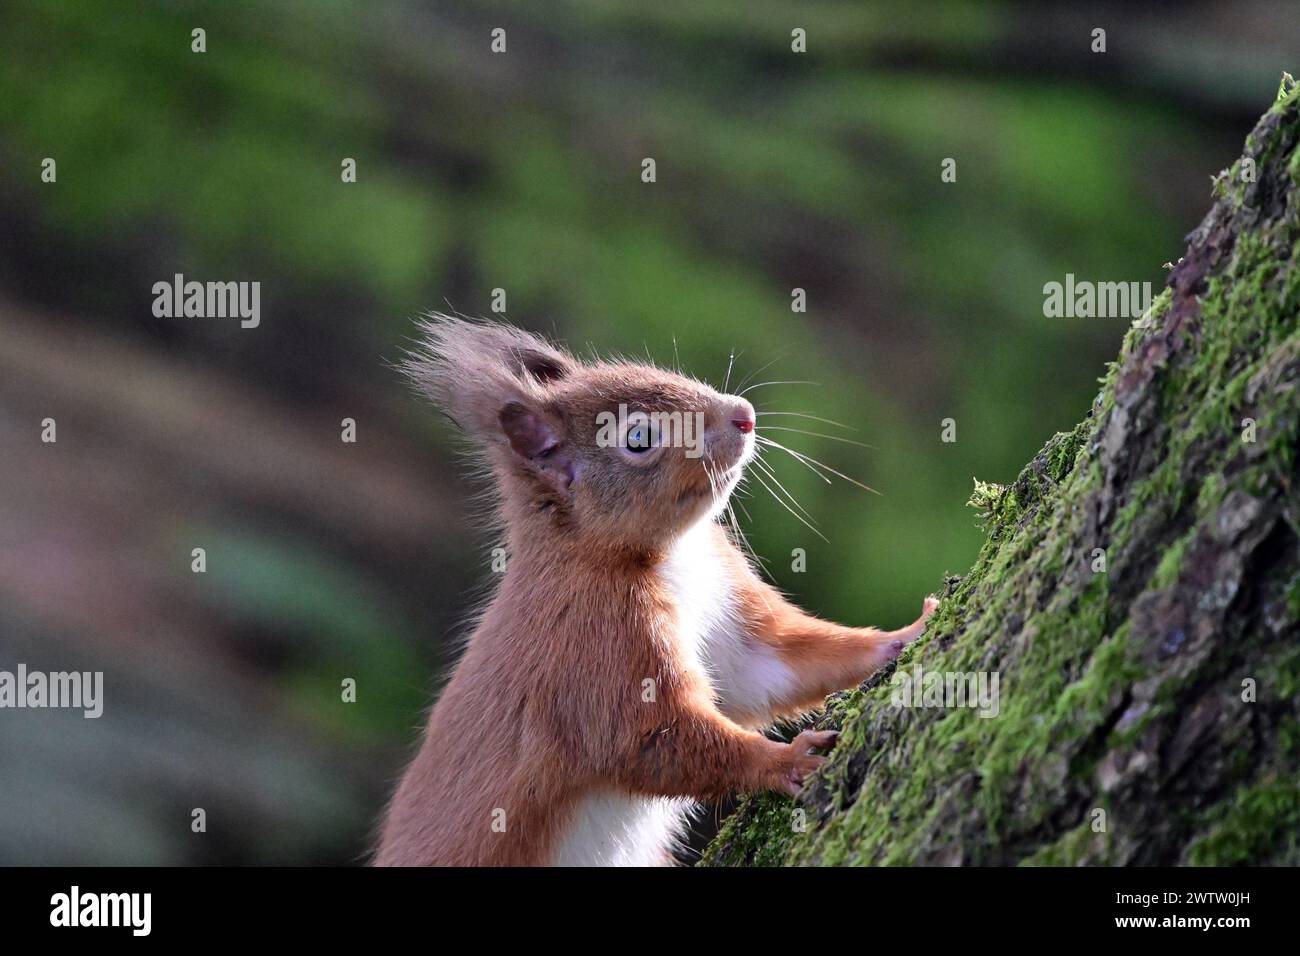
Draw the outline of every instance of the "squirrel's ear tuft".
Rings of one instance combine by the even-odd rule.
[[[499,322],[466,320],[433,313],[418,322],[418,342],[398,366],[415,387],[439,404],[462,429],[481,442],[503,438],[499,416],[502,409],[512,402],[535,408],[548,386],[571,375],[577,367],[576,361],[541,337]]]

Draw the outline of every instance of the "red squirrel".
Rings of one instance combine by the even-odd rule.
[[[777,791],[795,796],[836,738],[833,732],[804,730],[789,744],[765,738],[760,728],[815,708],[828,693],[859,684],[920,635],[936,600],[926,597],[919,619],[896,632],[842,626],[809,616],[762,579],[717,519],[755,451],[755,410],[748,401],[671,371],[621,360],[583,362],[542,338],[507,325],[433,315],[421,323],[421,342],[402,364],[407,376],[445,410],[487,459],[509,556],[506,571],[428,719],[421,746],[390,801],[374,865],[653,865],[670,863],[695,801],[716,801],[733,792]],[[703,426],[695,441],[680,440],[691,422]],[[685,422],[677,431],[653,425]]]

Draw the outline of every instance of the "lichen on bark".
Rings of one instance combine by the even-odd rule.
[[[830,700],[817,725],[841,728],[839,746],[797,803],[770,795],[745,800],[704,853],[703,865],[1047,864],[1300,864],[1300,505],[1295,486],[1300,407],[1300,92],[1286,82],[1278,100],[1250,134],[1242,158],[1214,180],[1214,203],[1150,311],[1131,328],[1086,418],[1071,432],[1055,435],[1015,481],[1004,487],[980,482],[971,500],[985,517],[988,538],[971,572],[949,582],[925,636],[906,650],[896,669],[998,674],[1001,705],[997,717],[980,717],[973,708],[904,707],[891,703],[895,667]]]

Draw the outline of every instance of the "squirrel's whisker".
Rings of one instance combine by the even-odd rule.
[[[744,551],[748,553],[765,573],[770,575],[770,571],[763,560],[752,547],[742,529],[732,507],[731,501],[729,501],[727,507],[732,527],[739,540]],[[746,515],[747,520],[753,521],[745,508],[741,505]]]
[[[747,383],[751,381],[764,371],[772,366],[779,359],[775,358],[749,373],[745,377],[738,385],[738,389],[743,389]]]
[[[799,454],[770,438],[760,435],[756,435],[756,441],[761,445],[777,448],[793,456],[798,461],[807,467],[818,477],[827,483],[832,484],[831,479],[821,472],[822,471],[811,462]]]
[[[780,498],[767,482],[763,478],[761,474],[753,471],[752,475],[772,496],[778,503],[788,511],[811,531],[828,544],[829,540],[813,525],[806,520]]]
[[[781,430],[825,439],[853,445],[873,450],[879,450],[865,443],[843,437],[835,436],[784,426],[774,426],[756,426],[756,430],[761,431]]]
[[[777,487],[785,494],[786,498],[806,516],[811,521],[815,523],[815,519],[794,497],[779,480],[770,466],[763,462],[758,458],[754,458],[753,464],[761,468],[764,475],[776,484]]]
[[[820,386],[820,383],[810,381],[798,380],[774,380],[751,385],[737,393],[737,397],[742,397],[748,392],[758,388],[773,385],[781,385],[790,384]]]
[[[722,391],[726,393],[737,355],[733,348],[730,353],[729,361]]]
[[[832,420],[818,416],[798,412],[782,411],[756,411],[756,417],[773,416],[790,416],[813,420],[821,422],[854,431],[858,430],[851,426]]]
[[[793,450],[769,438],[762,438],[761,440],[790,454],[811,467],[814,464],[849,482],[870,492],[879,495],[879,491],[807,455]]]

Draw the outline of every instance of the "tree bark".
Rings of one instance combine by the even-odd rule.
[[[978,483],[972,501],[985,515],[989,538],[970,573],[950,581],[928,632],[898,663],[855,691],[832,696],[818,725],[842,728],[840,744],[798,804],[770,795],[745,801],[705,852],[704,864],[1300,864],[1300,506],[1295,485],[1300,409],[1300,93],[1284,80],[1284,92],[1248,137],[1243,157],[1214,181],[1215,201],[1149,312],[1131,328],[1088,415],[1072,432],[1056,434],[1009,487]],[[998,714],[986,717],[966,706],[900,706],[901,679],[923,672],[998,675]]]

